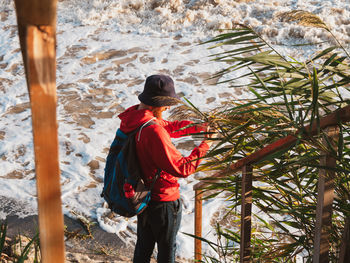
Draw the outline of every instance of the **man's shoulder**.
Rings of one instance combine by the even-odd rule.
[[[144,128],[144,130],[150,132],[150,133],[155,132],[159,132],[164,129],[161,123],[157,120],[152,120],[147,127]]]
[[[163,126],[163,124],[162,122],[158,120],[154,120],[150,125],[144,128],[142,132],[144,132],[149,135],[156,136],[164,136],[164,134],[168,134],[166,130]]]

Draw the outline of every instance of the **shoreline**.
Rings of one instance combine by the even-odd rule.
[[[134,247],[124,243],[116,234],[106,232],[94,221],[90,229],[91,231],[91,237],[88,237],[88,233],[83,225],[80,221],[64,215],[65,235],[65,253],[66,263],[132,263]],[[37,215],[32,215],[24,217],[20,217],[16,215],[9,215],[6,219],[0,220],[1,224],[7,221],[7,231],[6,240],[12,240],[20,235],[25,237],[31,239],[35,236],[39,228]],[[178,263],[193,262],[193,260],[181,258],[177,257],[175,262]],[[73,233],[80,235],[86,235],[86,237],[79,237],[69,236]],[[151,259],[150,263],[156,263],[155,252]],[[33,260],[25,260],[26,263],[33,262]],[[3,262],[13,262],[11,261],[0,261]]]
[[[97,222],[91,222],[93,223],[90,229],[92,235],[90,236],[81,222],[64,215],[64,224],[66,229],[65,236],[66,262],[97,262],[101,263],[106,262],[112,262],[116,263],[123,262],[132,262],[133,251],[133,247],[127,246],[116,234],[108,233],[98,226]],[[19,235],[27,237],[31,239],[35,236],[39,228],[37,215],[26,216],[22,218],[15,215],[9,215],[5,219],[0,221],[2,223],[7,222],[7,239],[13,240],[15,238]]]

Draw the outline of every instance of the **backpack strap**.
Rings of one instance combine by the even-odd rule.
[[[146,122],[140,127],[136,130],[139,130],[139,132],[137,140],[138,142],[140,139],[141,132],[143,128],[152,125],[150,124],[154,124],[156,123],[152,121],[157,118],[155,117],[152,118]]]
[[[118,136],[123,139],[127,139],[129,136],[133,136],[136,135],[137,132],[139,132],[137,139],[139,142],[142,129],[147,127],[153,124],[157,124],[156,123],[154,120],[157,118],[155,117],[152,118],[131,132],[127,134],[125,134],[119,130],[122,136]],[[160,176],[162,169],[158,168],[156,174],[152,180],[150,187],[150,189],[153,189],[153,187],[156,181]],[[119,135],[118,133],[117,135]],[[112,147],[111,148],[112,150]]]
[[[157,171],[157,172],[153,179],[152,178],[152,182],[150,186],[150,189],[153,189],[155,183],[160,176],[162,169],[158,168]]]
[[[156,123],[152,120],[156,119],[156,117],[154,117],[152,118],[146,122],[140,127],[137,129],[139,132],[137,139],[138,142],[140,139],[142,129],[149,126],[153,124],[155,124]],[[150,187],[151,191],[152,190],[155,184],[155,183],[160,176],[162,169],[158,168],[156,174],[152,180]]]

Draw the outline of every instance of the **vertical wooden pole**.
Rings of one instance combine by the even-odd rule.
[[[64,225],[61,205],[60,176],[58,153],[58,141],[56,111],[57,104],[55,79],[56,77],[56,52],[55,48],[56,42],[56,0],[15,0],[19,34],[28,88],[30,95],[34,144],[36,178],[37,184],[40,241],[41,255],[43,263],[61,263],[65,262],[64,248]]]
[[[241,211],[241,231],[240,254],[240,262],[250,262],[250,258],[251,250],[250,246],[251,242],[251,221],[252,199],[252,172],[253,170],[251,165],[245,165],[242,169],[242,190],[241,194],[242,198]]]
[[[202,237],[202,191],[200,190],[195,190],[195,236],[200,237]],[[195,260],[200,261],[202,257],[202,251],[201,240],[200,240],[196,238],[194,239],[195,245],[194,243],[195,249]]]
[[[330,230],[332,223],[332,205],[334,197],[334,182],[335,172],[331,170],[325,169],[320,169],[319,173],[318,186],[318,191],[316,213],[316,222],[315,229],[314,246],[313,263],[325,263],[329,262],[329,252],[330,244],[329,236]],[[335,167],[336,163],[336,159],[328,154],[326,152],[322,158],[321,156],[320,164],[321,166],[330,167],[330,168]],[[339,131],[338,127],[330,127],[325,130],[330,141],[337,139]],[[327,143],[324,139],[325,146],[327,147]],[[332,146],[336,149],[336,143]]]
[[[345,224],[342,237],[340,252],[339,259],[339,263],[345,263],[349,261],[350,257],[350,218],[346,218]]]

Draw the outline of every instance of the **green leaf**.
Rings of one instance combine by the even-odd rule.
[[[0,255],[4,248],[6,238],[7,230],[7,223],[6,221],[0,225]]]
[[[38,242],[39,238],[39,234],[36,234],[28,243],[21,252],[21,254],[18,259],[17,263],[24,263],[26,259],[27,260],[29,252],[30,252],[30,247],[34,244],[32,243]]]
[[[222,34],[221,34],[217,36],[212,39],[201,43],[202,45],[205,44],[210,43],[217,42],[228,39],[241,36],[247,35],[252,33],[252,31],[250,30],[245,29],[241,30],[239,29],[235,32],[228,33]]]
[[[326,55],[338,47],[334,46],[332,47],[326,48],[326,49],[322,51],[317,55],[310,60],[313,61],[317,60],[317,59],[322,57]]]

